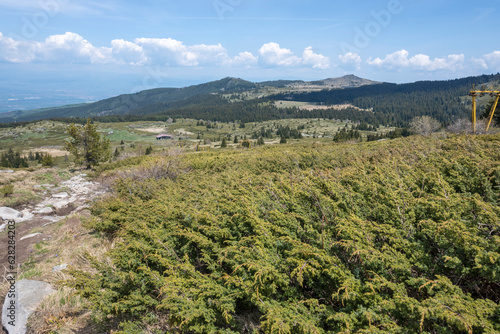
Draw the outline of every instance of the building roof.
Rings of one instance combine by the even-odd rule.
[[[156,136],[156,138],[165,137],[173,137],[173,135],[165,134],[160,134]]]

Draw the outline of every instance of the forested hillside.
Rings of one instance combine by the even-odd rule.
[[[497,84],[500,82],[500,75],[484,75],[484,76],[445,81],[432,81],[398,85],[389,83],[351,88],[328,90],[306,93],[290,93],[274,95],[259,99],[237,102],[232,102],[217,95],[201,95],[184,100],[171,103],[157,103],[135,110],[133,115],[102,117],[100,121],[162,120],[169,117],[202,119],[206,120],[228,122],[234,121],[255,122],[277,119],[298,118],[321,118],[345,120],[368,123],[376,126],[381,125],[404,127],[415,117],[425,115],[430,116],[445,124],[449,124],[460,118],[470,118],[470,100],[465,99],[473,85],[493,82]],[[297,108],[278,108],[272,103],[276,100],[287,100],[318,103],[328,105],[351,103],[354,107],[306,110]],[[373,108],[373,112],[365,111]]]
[[[369,85],[356,88],[350,88],[339,90],[325,90],[318,92],[282,94],[271,96],[270,99],[281,100],[288,100],[310,102],[320,102],[327,105],[347,103],[351,103],[360,108],[366,109],[373,108],[374,113],[373,117],[383,124],[400,125],[406,124],[414,117],[425,115],[433,117],[444,123],[448,123],[455,119],[468,116],[470,112],[470,102],[466,102],[463,97],[467,96],[473,85],[478,85],[490,82],[500,83],[500,74],[495,75],[486,75],[446,81],[427,81],[405,84],[394,84],[386,83],[378,85]]]
[[[293,84],[306,84],[299,81],[283,81],[265,82],[260,85],[239,79],[228,78],[200,85],[183,88],[164,88],[123,95],[90,104],[44,109],[40,111],[21,111],[0,114],[0,122],[27,121],[46,118],[55,119],[70,119],[91,117],[108,122],[147,120],[164,120],[170,117],[179,118],[189,118],[228,122],[238,121],[251,122],[290,118],[322,118],[348,120],[376,125],[383,125],[401,127],[408,125],[412,118],[424,115],[430,116],[445,124],[449,124],[459,118],[470,117],[470,100],[466,98],[472,86],[488,83],[498,85],[500,81],[500,74],[445,81],[425,81],[407,84],[366,84],[374,81],[358,78],[353,83],[365,85],[355,88],[331,89],[309,92],[291,92],[269,95],[257,93],[263,84],[278,87]],[[308,102],[327,106],[343,104],[352,105],[338,108],[306,110],[295,107],[277,108],[273,103],[278,100]],[[253,92],[244,99],[231,99],[231,95],[237,95],[244,92]],[[348,84],[352,78],[347,75],[341,83]],[[321,81],[325,86],[329,83],[328,79]]]
[[[71,270],[73,279],[66,282],[90,301],[96,318],[109,329],[119,323],[125,332],[149,331],[199,333],[235,333],[260,331],[273,333],[500,333],[500,138],[499,134],[487,136],[465,136],[445,138],[410,137],[405,139],[349,145],[330,144],[284,145],[243,150],[231,150],[179,156],[175,154],[121,161],[100,171],[102,178],[115,179],[114,194],[93,206],[95,218],[86,225],[114,242],[114,248],[103,258],[88,257],[94,272]]]

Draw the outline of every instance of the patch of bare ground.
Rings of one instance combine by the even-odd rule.
[[[165,133],[167,131],[166,128],[158,127],[153,127],[149,128],[139,128],[135,130],[151,133],[154,133],[158,134]]]
[[[355,109],[361,111],[373,111],[373,108],[367,109],[360,108],[355,106],[351,104],[340,104],[336,105],[310,105],[300,106],[298,109],[311,111],[312,110],[326,110],[328,109],[341,110],[349,108]]]
[[[41,147],[33,150],[28,150],[22,151],[22,155],[26,156],[28,155],[30,151],[33,152],[45,153],[49,154],[53,157],[58,157],[67,155],[71,154],[69,152],[65,150],[61,147]]]

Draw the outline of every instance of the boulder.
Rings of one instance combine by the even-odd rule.
[[[29,209],[25,209],[20,213],[22,213],[22,217],[21,221],[25,221],[30,219],[33,218],[34,215],[33,214]]]
[[[2,324],[9,334],[17,334],[26,333],[26,325],[29,317],[38,307],[45,297],[56,292],[47,282],[23,279],[14,284],[15,298],[9,298],[9,293],[8,291],[3,305],[2,312]]]
[[[67,192],[61,192],[59,193],[54,194],[53,193],[52,198],[67,198],[69,196]]]
[[[53,209],[50,207],[45,207],[36,211],[35,212],[35,213],[40,214],[49,214],[53,213]]]
[[[19,219],[23,217],[22,213],[18,211],[8,207],[0,207],[0,217],[6,220],[12,219],[13,220]]]
[[[52,272],[55,272],[63,270],[67,268],[67,264],[63,264],[55,266],[52,268]]]
[[[53,205],[53,207],[57,210],[59,210],[67,206],[70,202],[67,200],[62,200],[55,202]]]

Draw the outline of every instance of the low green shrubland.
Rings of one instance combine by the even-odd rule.
[[[284,145],[243,150],[149,158],[134,166],[115,181],[115,194],[93,206],[95,217],[87,226],[103,233],[116,243],[105,259],[88,257],[94,268],[94,273],[71,270],[73,279],[67,282],[86,298],[102,319],[122,322],[122,329],[139,328],[145,331],[211,333],[263,332],[278,333],[492,333],[500,332],[500,197],[500,136],[463,136],[444,139],[417,137],[352,145],[324,144]],[[169,172],[158,172],[159,164],[170,167]]]

